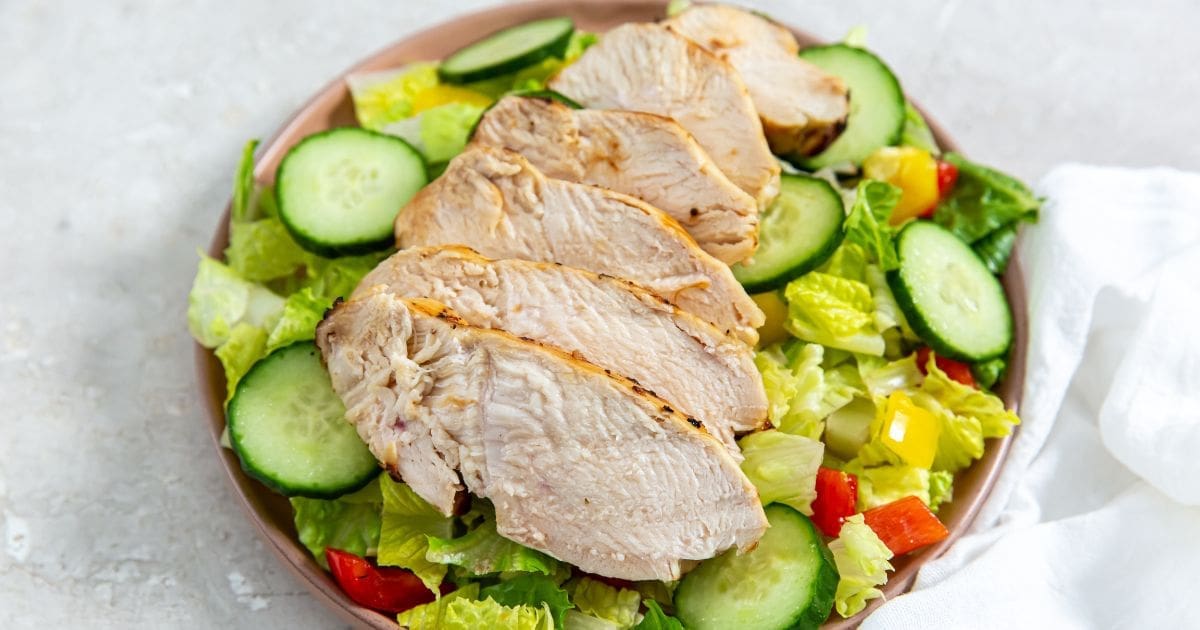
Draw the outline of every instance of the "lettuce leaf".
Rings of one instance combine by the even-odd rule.
[[[679,620],[666,614],[656,601],[645,601],[647,610],[643,618],[634,628],[634,630],[683,630],[683,626]]]
[[[940,150],[930,128],[922,115],[909,101],[905,103],[905,123],[903,128],[900,142],[901,146],[910,146],[925,150],[936,156],[940,154]]]
[[[480,599],[491,599],[502,605],[513,607],[524,605],[539,608],[544,605],[550,610],[556,630],[563,630],[565,612],[573,607],[567,592],[561,588],[551,578],[535,574],[521,574],[516,577],[485,588],[480,593]]]
[[[844,241],[820,270],[824,273],[865,283],[866,279],[867,255],[863,248],[855,244]]]
[[[1014,413],[1006,409],[1002,400],[993,394],[955,381],[936,365],[935,358],[931,355],[926,366],[927,375],[921,387],[922,391],[935,399],[950,412],[957,415],[973,417],[979,421],[983,438],[995,438],[1009,435],[1014,427],[1020,423],[1019,417]]]
[[[621,626],[611,621],[582,613],[577,610],[569,610],[564,617],[565,622],[564,625],[564,630],[623,630]]]
[[[978,363],[972,365],[972,373],[977,384],[981,387],[990,390],[1005,376],[1008,366],[1008,359],[1001,357],[984,362]]]
[[[584,577],[572,583],[572,600],[581,613],[611,622],[624,629],[631,628],[636,622],[641,599],[640,594],[634,590],[620,589],[590,578]]]
[[[868,356],[857,356],[858,371],[867,391],[874,398],[886,398],[895,390],[911,391],[919,387],[924,378],[916,362],[916,355],[912,354],[904,358],[890,362],[878,357]]]
[[[931,412],[939,419],[940,427],[937,450],[933,464],[933,470],[944,470],[953,473],[969,466],[975,459],[979,459],[984,454],[983,428],[979,419],[975,417],[958,415],[945,408],[937,399],[924,391],[917,391],[911,396],[914,403]]]
[[[741,465],[742,470],[758,490],[763,506],[776,502],[785,504],[807,515],[812,515],[811,503],[816,497],[816,476],[824,455],[824,444],[817,440],[773,430],[751,433],[740,440],[739,445],[745,458]]]
[[[859,479],[857,507],[861,512],[914,494],[927,505],[931,504],[930,489],[931,474],[929,470],[912,466],[900,465],[865,466],[860,458],[847,463],[843,470],[856,475]]]
[[[251,209],[251,205],[255,191],[254,172],[254,154],[259,143],[258,139],[251,139],[244,146],[243,151],[235,177],[234,189],[231,210],[231,220],[236,221],[248,220]]]
[[[442,565],[450,564],[462,567],[475,576],[504,572],[526,572],[554,575],[558,561],[542,553],[500,536],[497,532],[494,514],[490,505],[480,501],[476,509],[482,516],[481,521],[464,536],[452,539],[445,536],[428,536],[428,550],[424,556],[428,561]]]
[[[237,385],[254,364],[267,353],[268,335],[264,329],[241,321],[232,330],[228,339],[216,349],[215,354],[224,368],[227,392],[225,400],[226,405],[232,398]]]
[[[430,536],[450,536],[454,520],[444,516],[421,498],[405,484],[392,480],[388,475],[381,475],[379,480],[382,499],[381,526],[377,559],[380,565],[397,566],[411,570],[428,588],[436,593],[446,574],[448,567],[438,561],[427,559]]]
[[[883,337],[875,326],[874,315],[875,308],[869,286],[862,282],[820,272],[810,272],[788,284],[784,292],[788,305],[788,317],[784,327],[799,339],[857,353],[880,356],[885,348]]]
[[[959,172],[955,186],[941,202],[935,211],[934,220],[974,247],[994,274],[1002,273],[1010,256],[1018,224],[1025,221],[1036,222],[1042,201],[1022,182],[996,170],[971,162],[958,153],[946,153],[942,159],[956,166]]]
[[[845,240],[862,247],[883,271],[890,271],[899,267],[899,260],[893,240],[895,231],[889,224],[889,219],[901,196],[901,189],[886,182],[875,180],[864,180],[858,185],[855,200],[845,221]]]
[[[394,252],[389,250],[365,255],[332,259],[313,256],[308,263],[308,279],[303,286],[312,289],[313,295],[325,300],[330,304],[339,297],[348,298],[363,277]]]
[[[270,329],[280,317],[284,306],[284,299],[264,287],[245,280],[227,266],[202,254],[197,273],[189,294],[188,319],[189,330],[195,339],[205,347],[215,348],[228,340],[234,328],[241,322],[266,330]]]
[[[261,282],[295,274],[298,269],[304,267],[310,255],[295,242],[282,222],[276,218],[266,218],[253,221],[230,221],[230,242],[224,254],[228,264],[239,276],[246,280]]]
[[[894,569],[889,561],[894,555],[866,523],[861,513],[846,518],[838,537],[829,544],[839,575],[839,580],[835,594],[835,608],[842,617],[848,618],[862,611],[869,600],[882,597],[883,593],[878,587],[887,582],[887,571]]]
[[[930,500],[928,504],[931,510],[936,513],[941,504],[952,500],[953,496],[953,483],[954,479],[953,474],[947,471],[935,471],[930,474],[929,489]]]
[[[357,119],[362,127],[376,131],[382,131],[389,124],[414,115],[413,99],[420,92],[431,87],[438,85],[437,64],[430,62],[417,62],[399,69],[375,73],[352,75],[346,79],[351,92]]]
[[[311,288],[306,288],[291,295],[286,299],[282,316],[270,333],[267,343],[267,352],[298,341],[310,340],[315,337],[315,329],[322,319],[325,311],[332,305],[330,301],[316,296]]]
[[[294,512],[294,521],[300,540],[323,568],[328,568],[324,549],[331,547],[361,556],[373,555],[378,545],[380,536],[382,501],[379,482],[375,481],[358,491],[332,500],[328,500],[294,497],[290,499]]]
[[[478,585],[471,585],[455,591],[437,601],[410,609],[396,616],[398,624],[411,630],[474,630],[480,628],[501,628],[507,630],[553,630],[554,622],[548,606],[505,606],[490,598],[476,599],[480,594]]]
[[[422,151],[428,163],[446,162],[460,153],[465,147],[476,123],[485,111],[485,107],[464,103],[450,103],[427,110],[420,114],[419,131]]]

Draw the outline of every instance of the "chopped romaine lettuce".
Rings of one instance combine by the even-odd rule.
[[[928,504],[931,510],[936,513],[941,504],[952,500],[953,492],[953,483],[954,479],[953,474],[947,471],[935,471],[930,474],[929,489],[929,494],[930,500]]]
[[[857,356],[858,371],[867,391],[873,398],[885,398],[897,390],[910,391],[915,389],[921,384],[923,377],[916,362],[915,353],[898,360],[889,362],[882,358],[870,356]]]
[[[1007,436],[1020,421],[1016,414],[1006,409],[1002,400],[990,393],[952,380],[937,364],[931,355],[926,366],[927,374],[921,387],[922,391],[935,399],[945,408],[953,414],[976,418],[980,423],[983,438],[993,438]]]
[[[972,461],[981,457],[984,453],[983,430],[979,417],[958,415],[945,408],[935,397],[923,391],[918,391],[912,395],[913,402],[932,413],[938,418],[940,425],[937,451],[933,464],[933,470],[944,470],[953,473],[970,465]]]
[[[375,481],[357,492],[331,500],[294,497],[290,499],[294,512],[294,520],[299,539],[322,567],[328,569],[324,551],[330,547],[360,556],[366,556],[375,553],[380,536],[382,501],[379,483]]]
[[[234,188],[231,211],[231,221],[244,221],[250,219],[251,205],[255,191],[254,172],[254,153],[259,143],[258,139],[252,139],[244,145],[243,151],[235,177]]]
[[[444,596],[433,602],[412,608],[399,614],[397,620],[399,625],[410,630],[439,630],[445,627],[448,606],[457,600],[474,601],[478,599],[480,588],[478,584],[473,583],[464,586]]]
[[[928,505],[930,501],[930,471],[926,469],[902,465],[864,466],[861,460],[856,459],[847,463],[843,470],[856,475],[859,479],[857,508],[862,511],[886,504],[906,496],[915,495]]]
[[[241,321],[233,328],[228,339],[216,349],[215,354],[224,368],[227,392],[225,402],[229,402],[236,390],[236,386],[255,363],[267,353],[268,335],[264,329]]]
[[[816,476],[823,459],[824,444],[818,440],[774,430],[751,433],[738,441],[745,459],[741,464],[742,470],[758,490],[761,503],[765,505],[776,502],[785,504],[807,515],[812,515],[811,503],[816,497]]]
[[[244,279],[257,282],[263,282],[295,274],[297,270],[305,265],[310,255],[295,242],[279,218],[264,218],[252,221],[230,221],[230,244],[225,251],[225,257],[229,266]]]
[[[323,317],[325,310],[331,306],[331,300],[316,296],[311,288],[305,288],[291,295],[286,299],[282,316],[272,330],[267,341],[267,352],[295,342],[314,339],[315,329]]]
[[[484,106],[465,103],[449,103],[425,111],[420,116],[420,134],[422,150],[427,162],[432,163],[446,162],[458,154],[465,148],[472,130],[485,110]]]
[[[756,353],[755,362],[763,378],[769,406],[769,417],[776,427],[786,433],[819,439],[824,426],[823,419],[852,400],[854,396],[863,392],[861,382],[852,365],[843,364],[830,368],[823,368],[825,351],[819,344],[808,344],[794,340],[784,344],[772,345]]]
[[[874,318],[875,308],[869,286],[863,282],[820,272],[810,272],[789,283],[785,289],[785,297],[788,303],[788,317],[784,327],[799,339],[857,353],[881,356],[885,348],[883,337],[876,328]]]
[[[434,602],[413,608],[398,615],[397,624],[410,630],[474,630],[478,628],[502,628],[506,630],[553,630],[554,622],[548,606],[505,606],[490,598],[476,599],[480,594],[478,585],[473,584],[459,589]]]
[[[393,252],[386,251],[364,255],[331,259],[314,256],[310,258],[308,276],[303,286],[312,288],[314,296],[327,300],[331,305],[337,297],[348,298],[363,277],[378,265],[381,261]]]
[[[623,630],[621,626],[608,620],[585,614],[577,610],[569,610],[565,615],[565,619],[564,630]]]
[[[666,614],[656,601],[645,601],[647,610],[643,618],[634,628],[634,630],[683,630],[683,626],[679,620]]]
[[[379,482],[383,505],[378,553],[379,565],[397,566],[411,570],[427,587],[436,592],[445,577],[447,569],[444,563],[427,558],[431,537],[440,536],[447,537],[451,535],[453,520],[444,516],[422,499],[405,484],[392,480],[388,475],[381,475]]]
[[[614,587],[594,579],[584,577],[571,584],[572,600],[581,613],[611,622],[624,630],[630,628],[636,623],[641,597],[639,593],[633,590]]]
[[[359,124],[366,129],[382,131],[388,124],[415,115],[414,98],[422,91],[438,85],[437,64],[430,62],[419,62],[394,70],[366,74],[352,75],[347,79]]]
[[[835,608],[842,617],[848,618],[862,611],[868,601],[883,596],[878,587],[887,582],[887,571],[894,569],[889,561],[894,555],[866,523],[860,513],[847,518],[843,524],[839,536],[828,545],[840,576],[835,595]]]
[[[934,220],[974,247],[994,274],[1002,273],[1010,256],[1018,224],[1023,221],[1036,222],[1042,201],[1022,182],[996,170],[971,162],[958,153],[947,153],[942,158],[958,168],[958,177],[955,185],[937,207]]]
[[[853,243],[843,242],[820,270],[824,273],[865,283],[866,278],[867,254],[863,248]]]
[[[552,578],[535,574],[521,574],[513,578],[485,588],[479,594],[480,599],[491,599],[503,605],[513,607],[524,605],[536,608],[547,606],[552,616],[557,630],[563,630],[565,612],[573,607],[567,592],[561,588]]]
[[[494,514],[490,504],[478,500],[475,509],[482,517],[472,530],[463,536],[451,539],[447,536],[429,536],[426,560],[443,565],[450,564],[462,567],[474,576],[503,572],[534,572],[546,575],[554,575],[558,561],[542,553],[500,536],[497,532]]]
[[[243,322],[265,330],[271,329],[280,317],[284,306],[284,299],[262,286],[245,280],[227,266],[202,254],[198,271],[189,295],[188,320],[189,328],[194,338],[207,348],[215,348],[229,339],[234,327]]]
[[[933,134],[925,119],[912,103],[906,101],[905,108],[906,116],[901,138],[900,145],[918,148],[927,151],[935,156],[939,155],[940,151]]]
[[[875,180],[863,180],[858,186],[854,202],[844,224],[846,233],[845,240],[863,248],[883,271],[890,271],[899,267],[899,260],[894,243],[894,230],[889,223],[892,212],[900,200],[902,189],[886,182]]]

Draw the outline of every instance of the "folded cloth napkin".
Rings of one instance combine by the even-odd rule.
[[[972,527],[944,556],[922,568],[911,593],[890,600],[864,621],[861,628],[1087,628],[1200,627],[1200,607],[1194,604],[1200,560],[1200,176],[1166,169],[1134,170],[1068,165],[1053,170],[1037,188],[1047,200],[1039,225],[1027,227],[1017,248],[1028,292],[1030,335],[1021,415],[1023,421],[997,483]]]

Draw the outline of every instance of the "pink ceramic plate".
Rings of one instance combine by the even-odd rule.
[[[461,17],[399,41],[346,71],[311,99],[275,135],[259,156],[255,174],[260,182],[272,182],[278,164],[289,148],[306,135],[329,128],[355,124],[352,102],[343,78],[350,73],[394,68],[413,61],[440,59],[461,47],[499,29],[537,18],[566,15],[574,19],[580,29],[602,32],[625,22],[658,20],[664,15],[664,3],[650,0],[539,0],[531,2],[502,6]],[[222,367],[210,350],[196,346],[197,374],[213,441],[238,498],[270,547],[312,592],[357,627],[390,630],[397,628],[394,618],[361,607],[350,601],[297,540],[289,502],[244,474],[234,453],[218,445],[225,423],[223,408],[225,387]],[[922,564],[940,555],[965,531],[992,487],[1012,438],[990,441],[985,457],[955,479],[955,499],[938,513],[951,532],[947,540],[894,561],[896,570],[883,590],[889,598],[907,591]],[[1019,263],[1014,260],[1003,280],[1016,316],[1016,350],[1010,374],[998,391],[1009,407],[1017,407],[1022,382],[1027,324],[1024,315],[1025,292],[1016,270]],[[208,252],[219,259],[228,240],[227,210]],[[851,628],[883,600],[875,600],[865,613],[848,621],[834,616],[826,628]],[[930,118],[930,124],[942,148],[956,148],[949,136]],[[803,47],[821,42],[798,29],[793,29]],[[786,23],[790,15],[773,16]]]

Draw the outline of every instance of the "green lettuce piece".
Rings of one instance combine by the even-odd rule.
[[[577,610],[570,610],[565,615],[565,619],[564,630],[623,630],[621,626],[611,621],[582,613]]]
[[[825,356],[830,353],[820,344],[809,344],[798,341],[790,341],[783,344],[773,344],[756,353],[755,362],[762,375],[769,405],[769,417],[778,429],[786,433],[819,439],[824,428],[823,420],[833,412],[850,403],[854,396],[864,393],[861,381],[853,365],[845,363],[829,368],[825,367]]]
[[[323,568],[329,569],[324,550],[330,547],[365,557],[376,552],[380,539],[382,500],[379,482],[375,481],[358,491],[335,499],[329,500],[294,497],[290,499],[294,512],[294,522],[300,540]]]
[[[901,390],[908,392],[917,389],[924,378],[916,362],[916,355],[912,354],[901,359],[889,362],[882,358],[871,356],[859,356],[857,363],[859,374],[867,392],[874,398],[879,399],[886,398],[894,391]]]
[[[939,204],[934,215],[934,220],[974,247],[994,273],[1001,273],[1007,264],[1015,239],[1017,225],[1021,222],[1036,222],[1042,201],[1022,182],[997,170],[971,162],[961,155],[953,152],[944,155],[943,159],[957,167],[959,172],[955,186]]]
[[[426,110],[421,113],[419,130],[422,150],[428,163],[446,162],[463,151],[469,139],[470,133],[485,110],[484,107],[463,103],[449,103]]]
[[[977,384],[986,389],[991,389],[1003,378],[1007,371],[1008,365],[1008,359],[1001,357],[984,362],[978,363],[972,365],[972,373]]]
[[[411,570],[430,590],[437,592],[446,575],[447,567],[438,561],[427,559],[430,536],[448,536],[452,533],[453,520],[444,516],[421,498],[405,484],[393,480],[386,475],[380,475],[380,489],[382,497],[382,511],[380,537],[378,548],[378,561],[380,565],[397,566]]]
[[[636,622],[641,599],[640,594],[633,590],[614,587],[594,579],[584,577],[572,583],[572,600],[581,613],[611,622],[623,629],[631,628]]]
[[[930,474],[929,489],[930,500],[928,504],[931,510],[936,513],[941,504],[952,500],[953,494],[953,483],[954,479],[953,474],[947,471],[935,471]]]
[[[457,600],[472,602],[478,599],[481,587],[476,582],[464,586],[430,603],[414,607],[399,614],[397,620],[399,625],[410,630],[440,630],[445,628],[448,607]]]
[[[953,473],[967,467],[975,460],[981,458],[984,452],[983,428],[979,419],[975,417],[958,415],[945,408],[937,399],[924,391],[918,391],[911,396],[915,404],[933,413],[939,421],[940,427],[937,450],[933,464],[933,470],[944,470]]]
[[[474,576],[505,572],[528,572],[554,576],[558,561],[542,553],[500,536],[497,532],[494,514],[490,505],[480,502],[482,506],[476,508],[483,516],[482,520],[464,536],[452,539],[445,535],[428,537],[428,550],[425,556],[428,561],[442,565],[450,564],[462,567]]]
[[[315,295],[311,288],[305,288],[291,295],[286,299],[282,316],[270,333],[267,343],[268,352],[280,347],[299,341],[310,340],[315,337],[315,329],[322,319],[326,310],[331,306],[331,301]]]
[[[563,630],[564,617],[567,610],[573,608],[568,595],[552,578],[535,574],[520,574],[513,578],[485,588],[479,594],[480,599],[491,599],[505,606],[514,607],[524,605],[539,608],[544,605],[550,610],[556,630]]]
[[[874,314],[875,308],[869,286],[862,282],[820,272],[810,272],[789,283],[784,292],[788,307],[788,317],[784,325],[787,330],[799,339],[857,353],[880,356],[885,348],[883,337],[875,327]]]
[[[304,286],[312,289],[314,295],[331,303],[338,298],[348,298],[363,277],[394,252],[385,251],[365,255],[332,259],[313,256],[308,263],[309,277]]]
[[[381,132],[389,124],[402,119],[411,117],[414,113],[413,100],[418,93],[431,87],[438,85],[437,64],[430,62],[417,62],[395,71],[353,76],[348,80],[357,119],[363,128]]]
[[[921,390],[938,401],[943,408],[956,415],[973,417],[979,421],[983,438],[995,438],[1009,435],[1014,427],[1020,423],[1019,417],[1013,412],[1006,409],[1002,400],[989,392],[965,385],[949,378],[947,374],[937,366],[935,358],[931,355],[926,366],[927,375],[921,386]]]
[[[666,582],[650,580],[651,581],[638,581],[633,583],[634,589],[638,591],[642,598],[643,602],[648,602],[651,600],[669,606],[673,604],[673,599],[674,593],[678,585],[678,581]]]
[[[252,139],[244,145],[243,151],[235,177],[233,197],[231,211],[231,221],[243,221],[249,218],[255,188],[254,175],[254,154],[259,143],[258,139]]]
[[[691,0],[670,0],[667,5],[666,12],[667,17],[673,17],[685,11],[692,6]]]
[[[843,470],[856,475],[859,483],[857,507],[861,512],[912,495],[921,499],[926,505],[930,504],[930,484],[931,474],[929,470],[912,466],[900,465],[865,466],[859,458],[846,463]]]
[[[228,339],[216,349],[215,354],[224,368],[227,392],[225,403],[229,402],[236,390],[236,386],[255,363],[267,353],[268,337],[266,331],[259,327],[241,321],[232,330]]]
[[[824,273],[860,282],[866,282],[867,255],[864,249],[858,245],[844,241],[820,270]]]
[[[230,242],[225,252],[226,263],[245,280],[261,282],[295,274],[298,269],[304,267],[310,255],[295,242],[282,222],[276,218],[266,218],[253,221],[230,221]]]
[[[490,598],[476,599],[481,596],[477,583],[459,589],[436,601],[400,613],[397,617],[398,624],[411,630],[475,630],[481,628],[492,628],[508,630],[551,630],[555,627],[548,606],[505,606]]]
[[[647,610],[643,618],[634,628],[636,630],[683,630],[683,626],[679,620],[666,614],[656,601],[645,601]]]
[[[886,583],[888,571],[894,569],[889,561],[894,555],[867,524],[860,513],[847,518],[843,524],[839,536],[829,544],[839,576],[839,580],[835,594],[835,608],[842,617],[848,618],[862,611],[869,600],[882,597],[883,593],[878,587]]]
[[[844,224],[846,241],[861,246],[883,271],[890,271],[899,267],[899,260],[894,243],[895,230],[889,225],[889,219],[901,196],[901,190],[897,187],[885,182],[874,180],[864,180],[858,185],[856,197]]]
[[[785,504],[807,515],[812,515],[811,503],[816,497],[816,476],[824,455],[824,444],[817,440],[773,430],[751,433],[738,442],[744,456],[741,469],[758,490],[761,503],[765,505],[776,502]]]
[[[925,150],[936,156],[940,155],[940,150],[930,128],[922,115],[909,101],[905,103],[905,123],[903,128],[900,142],[901,146],[909,146]]]
[[[779,345],[773,345],[755,353],[754,361],[762,377],[768,402],[768,417],[774,421],[779,421],[788,414],[793,401],[798,399],[802,390],[806,391],[817,386],[814,375],[804,372],[798,374],[793,371]]]
[[[898,331],[900,339],[910,343],[920,342],[919,338],[911,328],[904,315],[888,283],[884,273],[877,265],[868,265],[865,270],[865,280],[870,290],[875,307],[874,316],[876,328],[884,333],[886,339],[889,331],[893,329]]]
[[[241,322],[267,330],[274,326],[281,314],[284,306],[284,299],[264,287],[243,279],[227,266],[202,254],[198,270],[189,294],[188,319],[189,329],[194,338],[205,347],[215,348],[228,340],[234,328]]]

